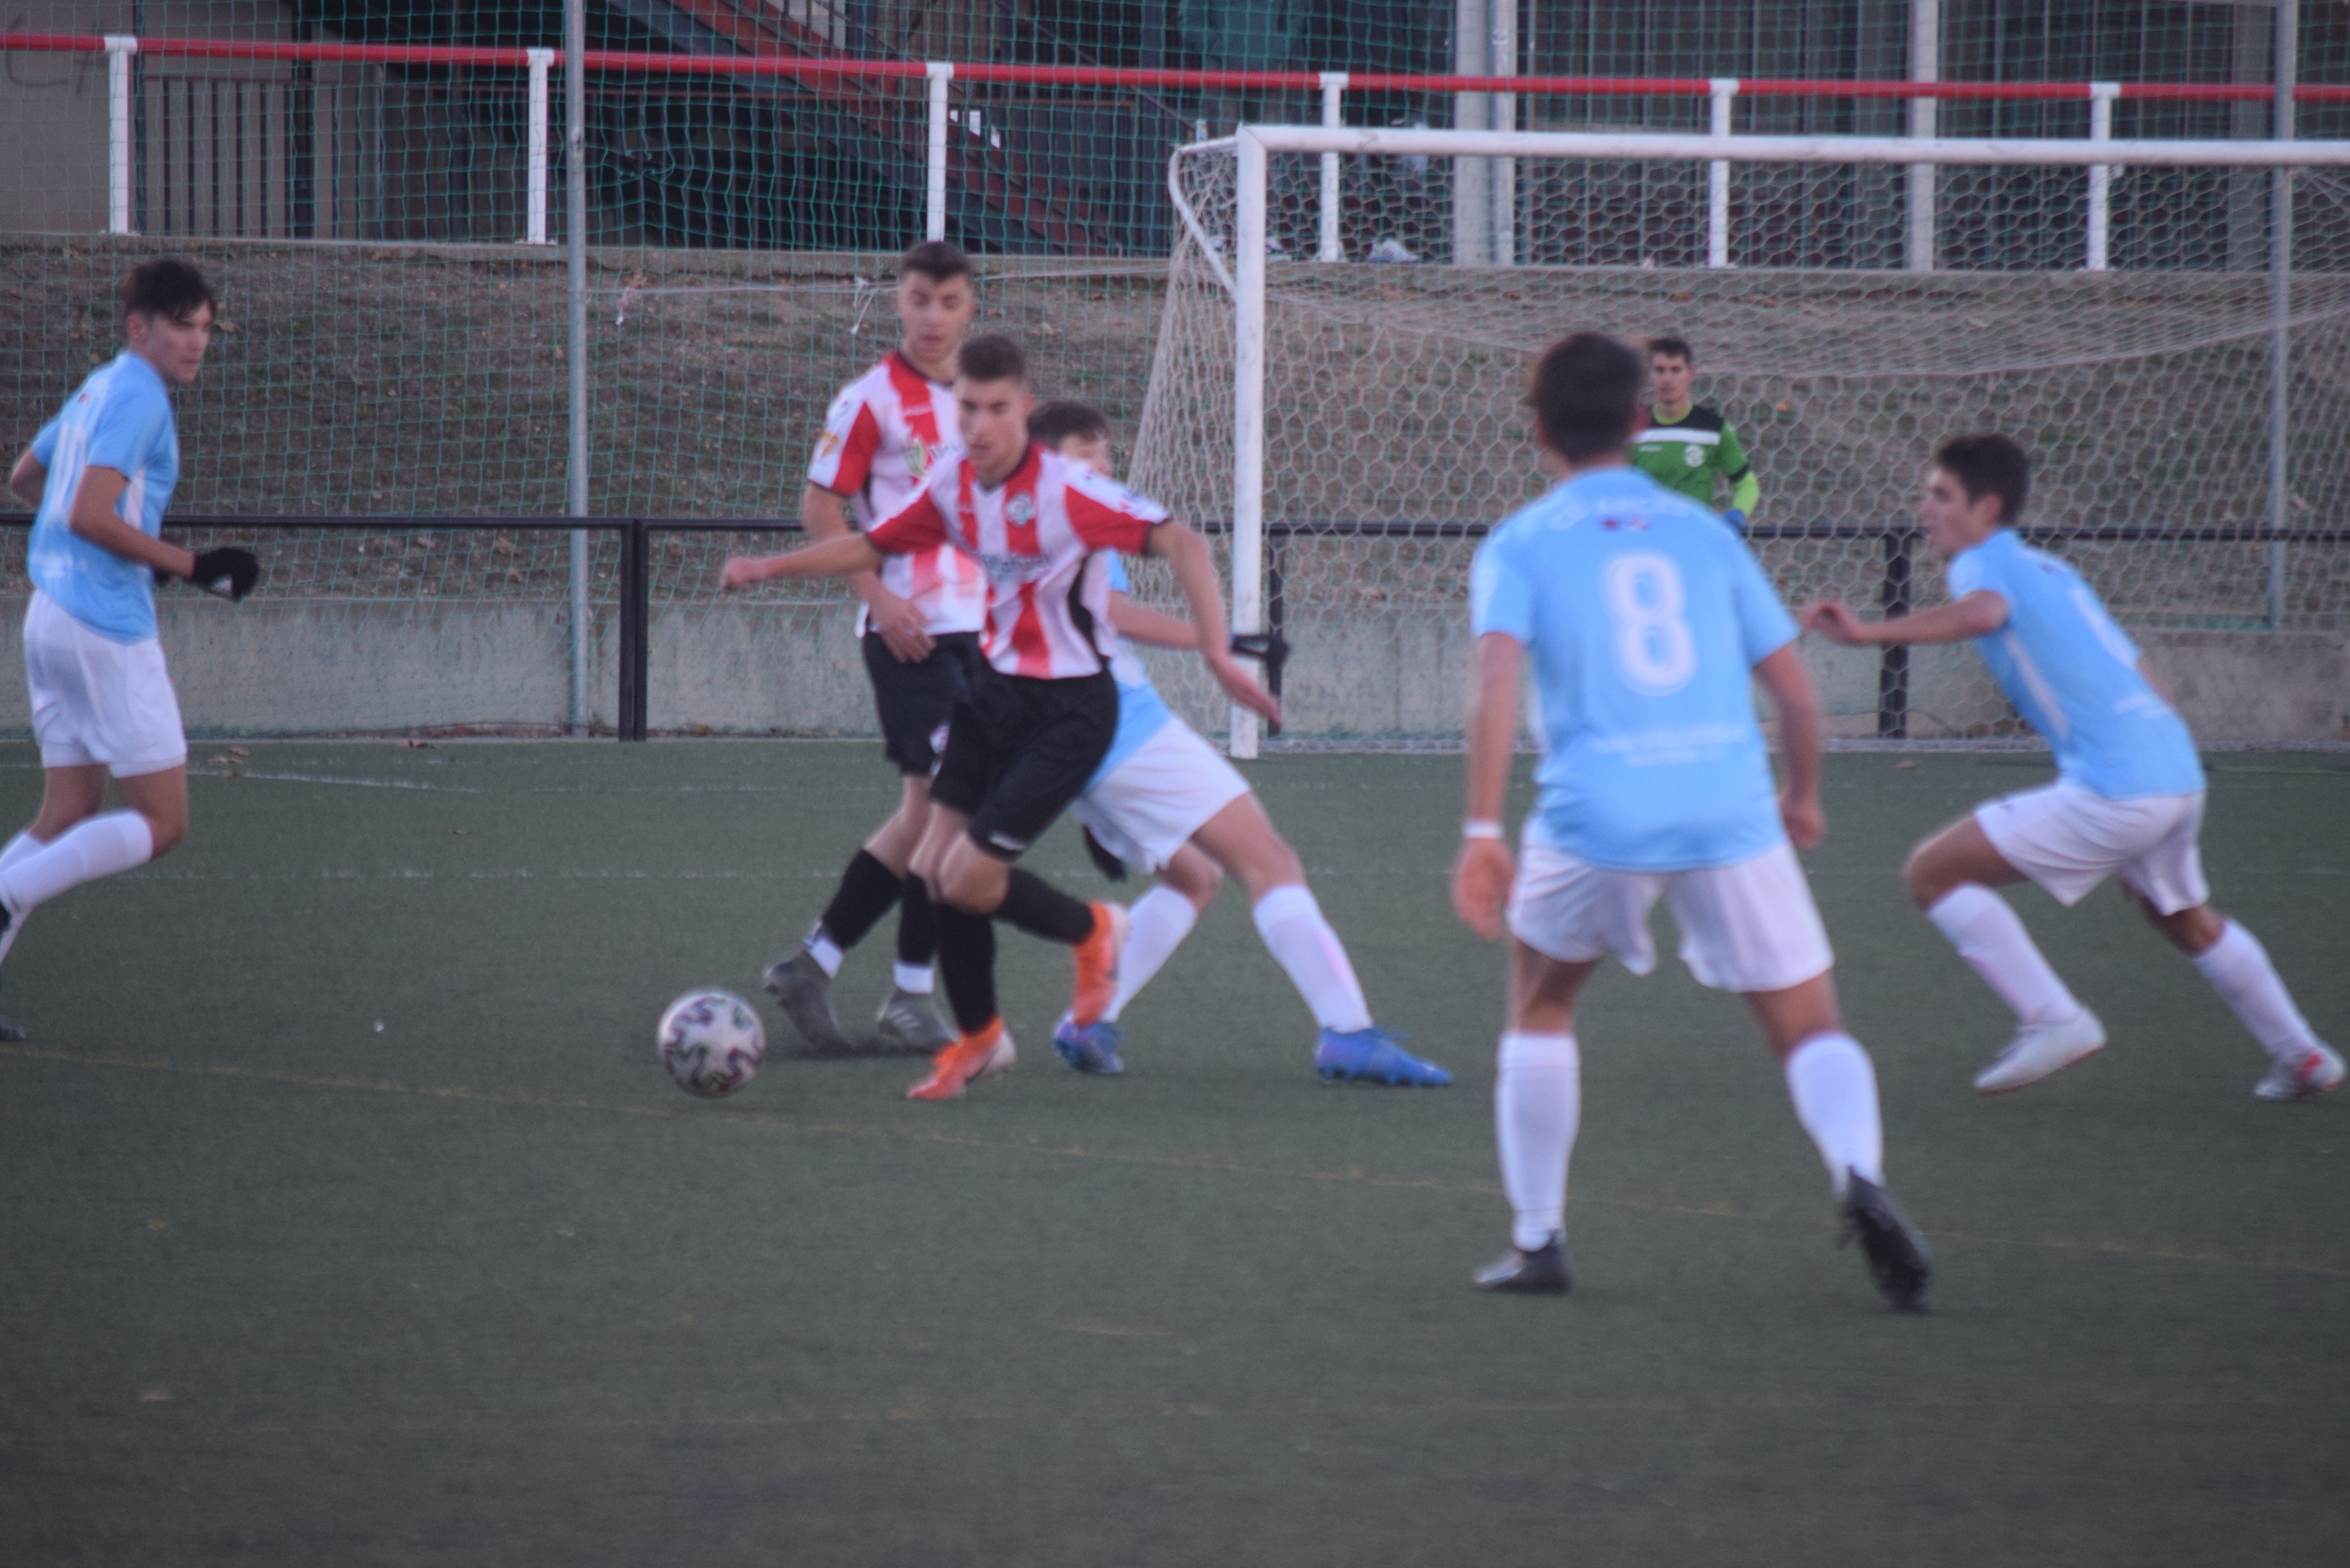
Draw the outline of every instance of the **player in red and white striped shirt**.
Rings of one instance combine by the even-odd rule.
[[[888,757],[902,775],[900,802],[853,857],[822,917],[797,950],[767,969],[766,987],[812,1048],[829,1054],[849,1051],[828,991],[846,954],[897,904],[899,909],[894,984],[876,1020],[884,1041],[931,1054],[954,1038],[929,1004],[938,930],[928,891],[907,869],[929,819],[929,784],[938,760],[934,742],[980,659],[978,633],[986,609],[986,586],[975,562],[943,542],[934,548],[895,556],[849,579],[862,604],[857,625]],[[959,248],[930,241],[910,250],[900,264],[895,305],[902,331],[898,348],[840,392],[829,410],[808,470],[801,513],[810,536],[819,542],[868,530],[904,504],[941,461],[961,448],[951,380],[957,348],[976,308],[973,269]]]
[[[964,346],[954,389],[965,452],[936,467],[920,493],[871,531],[765,559],[730,559],[723,580],[730,588],[775,577],[839,576],[875,569],[884,558],[952,545],[978,561],[989,582],[983,667],[954,708],[942,760],[931,786],[931,819],[912,863],[938,902],[941,967],[960,1033],[910,1096],[928,1100],[958,1097],[972,1079],[1010,1065],[1013,1046],[995,1008],[993,919],[1076,949],[1076,983],[1070,1013],[1081,1026],[1098,1018],[1113,992],[1125,919],[1115,905],[1082,903],[1013,864],[1083,789],[1107,753],[1117,728],[1118,695],[1107,650],[1114,648],[1106,576],[1085,568],[1103,550],[1160,556],[1174,569],[1210,670],[1233,699],[1271,718],[1279,708],[1230,655],[1216,576],[1205,542],[1155,504],[1028,440],[1025,421],[1034,403],[1024,354],[1011,339],[989,336]]]

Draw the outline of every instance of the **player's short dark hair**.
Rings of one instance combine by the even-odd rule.
[[[1533,411],[1544,443],[1571,462],[1585,462],[1621,450],[1627,444],[1647,379],[1643,359],[1625,342],[1605,334],[1582,331],[1557,341],[1545,351],[1534,368],[1524,401]]]
[[[1055,448],[1067,440],[1107,441],[1109,431],[1106,416],[1093,405],[1074,400],[1058,399],[1040,403],[1028,417],[1028,431],[1031,440]]]
[[[163,316],[182,324],[190,321],[203,306],[211,306],[217,314],[219,301],[197,267],[177,257],[161,257],[140,263],[126,276],[121,288],[122,315]]]
[[[957,376],[977,382],[1013,380],[1026,386],[1028,379],[1028,367],[1024,352],[1016,341],[1004,335],[988,334],[969,340],[959,349]]]
[[[1933,462],[1960,484],[1970,501],[1979,500],[1984,493],[1996,493],[2002,501],[2001,524],[2014,525],[2022,514],[2030,487],[2030,458],[2018,442],[2002,433],[1980,432],[1947,438],[1935,450]]]
[[[1667,335],[1649,337],[1645,344],[1650,357],[1662,356],[1676,358],[1691,366],[1695,363],[1693,350],[1688,340],[1678,336]]]
[[[942,283],[960,277],[976,282],[976,270],[971,259],[956,245],[942,240],[921,242],[911,247],[900,260],[899,275],[919,274],[936,283]]]

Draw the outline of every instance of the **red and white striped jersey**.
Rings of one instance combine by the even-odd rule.
[[[1168,519],[1165,508],[1034,442],[1001,488],[983,489],[961,452],[937,464],[920,490],[901,510],[868,533],[872,545],[886,554],[923,551],[951,544],[977,560],[989,589],[983,649],[993,668],[1005,674],[1046,679],[1086,677],[1106,669],[1118,640],[1109,623],[1107,574],[1085,570],[1097,551],[1143,552],[1152,526]]]
[[[856,526],[867,532],[902,506],[942,458],[961,449],[955,406],[950,387],[930,379],[895,350],[840,392],[829,410],[807,472],[808,483],[848,498]],[[931,634],[976,631],[983,624],[985,584],[975,564],[948,546],[891,558],[880,572],[884,587],[917,604]],[[857,631],[866,630],[866,616],[860,610]]]

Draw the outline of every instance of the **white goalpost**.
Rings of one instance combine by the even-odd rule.
[[[1233,627],[1260,632],[1276,607],[1299,654],[1290,680],[1291,729],[1310,733],[1438,733],[1453,727],[1467,630],[1459,608],[1471,534],[1534,493],[1515,393],[1533,355],[1564,331],[1674,332],[1698,342],[1702,392],[1747,433],[1765,490],[1757,544],[1785,589],[1832,588],[1887,605],[1916,464],[1939,435],[1991,423],[2028,435],[2043,463],[2034,522],[2088,538],[2141,625],[2205,628],[2345,626],[2340,550],[2303,552],[2324,581],[2301,584],[2278,536],[2339,519],[2350,496],[2345,402],[2330,394],[2298,431],[2285,421],[2288,382],[2350,388],[2350,213],[2328,171],[2350,168],[2350,141],[2112,140],[2109,94],[2089,103],[2089,139],[2033,140],[1459,131],[1255,125],[1173,155],[1169,187],[1180,225],[1134,465],[1137,484],[1195,517],[1229,524]],[[1411,222],[1450,160],[1516,160],[1520,265],[1452,265]],[[1989,733],[2002,719],[1931,663],[1904,677],[1919,733]],[[1876,258],[1912,227],[1900,196],[1913,170],[1929,170],[1947,265],[1921,275]],[[1228,734],[1233,756],[1257,754],[1257,720],[1235,709]],[[2292,250],[2295,202],[2317,212],[2316,237]],[[1929,563],[1903,557],[1899,591],[1928,587]],[[1352,186],[1342,235],[1341,163]]]

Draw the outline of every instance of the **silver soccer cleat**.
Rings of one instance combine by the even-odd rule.
[[[841,1029],[829,993],[829,978],[805,949],[769,966],[764,977],[765,988],[812,1052],[820,1054],[846,1054],[854,1049]]]
[[[954,1043],[958,1035],[933,1010],[928,996],[894,987],[875,1016],[877,1033],[884,1047],[910,1054],[931,1055]]]
[[[2299,1101],[2314,1099],[2341,1085],[2346,1074],[2343,1057],[2321,1043],[2277,1059],[2253,1089],[2257,1097],[2272,1101]]]

